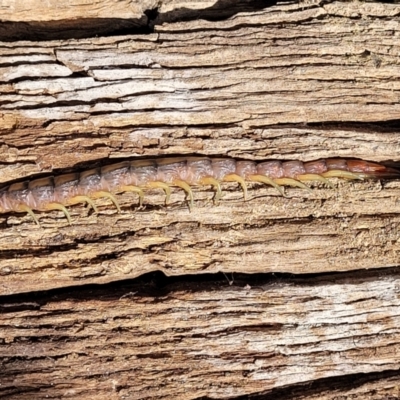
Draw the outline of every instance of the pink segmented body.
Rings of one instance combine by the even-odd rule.
[[[66,207],[79,203],[86,202],[97,212],[93,199],[107,196],[115,205],[119,212],[121,210],[114,194],[129,191],[139,194],[139,203],[142,204],[144,195],[143,188],[159,188],[165,191],[167,203],[171,186],[181,187],[188,195],[190,209],[193,204],[192,185],[212,185],[216,192],[216,201],[221,197],[221,182],[238,182],[243,189],[245,200],[247,195],[247,182],[258,182],[273,186],[284,196],[282,186],[294,186],[309,189],[303,182],[308,181],[321,181],[331,186],[327,178],[335,177],[349,179],[400,177],[400,172],[376,163],[359,160],[333,159],[323,159],[308,162],[294,161],[267,161],[261,162],[245,161],[223,158],[188,157],[190,158],[169,158],[145,160],[126,161],[82,172],[47,177],[13,184],[0,190],[0,212],[27,212],[39,223],[33,211],[62,210],[71,224],[71,217]]]

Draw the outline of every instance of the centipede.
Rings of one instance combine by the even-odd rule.
[[[120,214],[121,210],[116,194],[127,192],[137,193],[139,206],[143,206],[145,191],[149,189],[162,189],[165,194],[165,203],[168,204],[171,194],[171,187],[177,187],[185,192],[189,210],[194,206],[193,186],[211,186],[215,192],[214,202],[218,203],[222,195],[221,183],[226,182],[236,182],[241,188],[245,202],[248,198],[248,182],[273,186],[282,196],[286,196],[284,188],[288,186],[311,190],[305,183],[311,181],[321,182],[329,187],[333,187],[330,178],[353,180],[400,178],[400,171],[377,163],[355,159],[331,158],[305,162],[299,161],[282,161],[270,160],[257,162],[227,158],[187,157],[168,158],[124,161],[83,171],[17,182],[0,189],[0,213],[28,213],[40,227],[40,222],[34,211],[43,212],[57,210],[62,211],[70,225],[73,221],[67,207],[86,202],[98,214],[95,199],[108,198]]]

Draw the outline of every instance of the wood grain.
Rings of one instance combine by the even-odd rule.
[[[235,184],[223,184],[224,197],[216,207],[209,188],[195,188],[195,208],[189,213],[182,191],[174,190],[170,206],[163,206],[164,195],[155,190],[146,194],[144,209],[137,209],[137,196],[126,194],[117,197],[123,206],[121,215],[106,201],[98,200],[98,216],[83,207],[71,208],[73,225],[69,227],[60,212],[40,214],[41,229],[27,215],[0,214],[0,397],[7,399],[33,399],[70,397],[76,399],[197,399],[201,398],[348,399],[378,400],[399,398],[399,341],[398,272],[400,244],[400,181],[334,182],[335,189],[313,184],[311,192],[288,188],[286,199],[267,186],[250,185],[247,203]],[[182,155],[226,156],[254,160],[310,160],[333,157],[349,157],[399,165],[399,4],[317,1],[268,3],[255,1],[227,2],[129,2],[78,2],[22,2],[7,0],[3,4],[0,43],[0,184],[84,169],[128,159]]]
[[[356,381],[357,374],[366,374],[384,370],[399,370],[398,350],[400,317],[397,301],[399,295],[398,274],[393,270],[391,275],[385,276],[376,272],[359,275],[328,275],[322,279],[295,279],[288,281],[261,279],[251,281],[237,276],[231,286],[225,281],[208,280],[167,285],[163,287],[143,283],[110,287],[107,294],[98,289],[81,289],[55,295],[30,297],[16,305],[10,301],[3,304],[4,315],[0,315],[3,365],[0,394],[8,399],[44,398],[49,392],[53,397],[132,399],[169,398],[193,399],[205,396],[209,398],[228,398],[258,392],[274,393],[278,390],[314,381],[321,383],[329,378],[333,384],[339,376],[354,375],[353,389],[342,387],[342,394],[374,395],[365,383]],[[375,394],[398,395],[398,383],[390,379],[374,385]],[[314,391],[306,384],[302,394],[313,393],[309,398],[333,398],[339,389],[325,397],[312,397],[324,391],[324,384]]]
[[[213,23],[213,31],[196,21],[190,32],[184,22],[157,26],[155,34],[44,42],[32,46],[30,42],[1,43],[2,66],[0,70],[2,115],[1,162],[13,164],[1,176],[1,182],[61,168],[70,168],[85,162],[108,158],[188,153],[257,157],[277,157],[311,159],[332,155],[358,157],[378,161],[396,158],[399,146],[395,131],[383,123],[400,118],[397,97],[397,42],[392,32],[399,28],[396,21],[380,25],[370,14],[363,15],[363,19],[348,20],[327,12],[323,6],[316,4],[269,8],[259,12],[252,27],[243,27],[243,16]],[[386,12],[390,18],[392,8],[388,6]]]
[[[157,206],[163,202],[163,194],[146,198],[150,203],[145,210],[134,211],[129,204],[137,199],[128,195],[121,196],[123,213],[119,214],[110,206],[104,207],[99,215],[88,215],[83,208],[73,209],[73,225],[69,226],[61,213],[45,214],[41,219],[42,227],[37,227],[29,217],[7,217],[10,226],[4,228],[0,241],[2,248],[0,268],[2,274],[1,293],[8,294],[80,284],[105,282],[136,277],[149,271],[160,270],[169,275],[193,274],[229,271],[250,273],[273,272],[309,273],[393,266],[399,261],[399,241],[400,205],[397,200],[399,183],[387,184],[382,188],[381,182],[371,183],[342,183],[336,190],[318,188],[311,194],[296,189],[288,190],[291,198],[283,198],[270,189],[262,188],[250,192],[253,199],[244,203],[239,190],[226,194],[219,207],[213,205],[210,192],[195,192],[196,206],[191,214],[185,204],[183,194],[174,192],[171,207]]]
[[[69,41],[1,43],[3,66],[1,70],[2,133],[0,140],[0,181],[4,183],[30,177],[82,169],[121,159],[178,154],[191,154],[239,157],[246,159],[300,159],[304,161],[333,156],[357,157],[373,161],[398,161],[400,146],[395,127],[387,121],[399,118],[397,82],[392,79],[398,71],[394,32],[397,21],[379,25],[375,13],[393,15],[393,6],[360,7],[363,19],[342,19],[346,9],[315,3],[299,5],[282,5],[212,23],[204,20],[168,23],[156,27],[157,33],[148,35],[104,37]],[[155,192],[146,197],[146,210],[135,211],[135,196],[122,196],[123,212],[120,216],[104,202],[98,217],[79,207],[73,210],[74,225],[69,228],[56,212],[41,216],[43,228],[39,230],[28,217],[1,215],[0,270],[3,276],[1,294],[136,277],[147,271],[161,270],[170,275],[222,271],[310,273],[396,265],[399,258],[399,222],[398,183],[368,183],[339,183],[335,191],[318,186],[312,194],[289,188],[288,199],[278,197],[273,190],[254,185],[251,190],[251,201],[244,204],[234,186],[225,186],[226,196],[218,207],[212,206],[210,191],[196,191],[196,207],[193,213],[188,213],[182,193],[175,190],[170,207],[163,207],[163,198]],[[253,25],[244,26],[251,19]]]

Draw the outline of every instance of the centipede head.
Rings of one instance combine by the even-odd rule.
[[[388,167],[381,164],[366,161],[362,160],[347,160],[347,164],[350,171],[356,173],[360,174],[360,176],[368,178],[385,179],[400,179],[400,170],[395,168]]]

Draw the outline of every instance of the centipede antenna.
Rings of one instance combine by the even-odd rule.
[[[277,179],[274,179],[274,180],[277,184],[290,186],[294,187],[298,187],[304,189],[305,189],[312,193],[312,191],[308,186],[297,180],[290,178],[281,178]]]
[[[227,182],[235,182],[239,183],[243,191],[244,200],[245,200],[246,202],[248,193],[247,190],[247,186],[245,181],[240,175],[236,174],[229,174],[225,176],[223,180]]]
[[[41,226],[39,221],[33,212],[32,209],[27,206],[22,204],[22,205],[19,206],[19,210],[23,212],[26,212],[31,216],[38,226]]]
[[[219,181],[212,177],[208,176],[209,177],[204,177],[199,180],[199,183],[202,185],[212,185],[216,191],[214,201],[216,204],[219,201],[222,195],[222,193],[220,183]]]
[[[66,208],[66,207],[59,203],[48,203],[46,207],[47,210],[59,210],[63,212],[67,219],[69,223],[69,225],[72,225],[70,214]]]
[[[152,181],[154,182],[149,182],[146,186],[150,188],[158,188],[162,189],[165,193],[166,196],[165,201],[166,206],[169,202],[171,194],[171,190],[169,185],[163,182],[159,181]]]
[[[272,186],[279,191],[279,192],[283,197],[287,197],[285,193],[284,192],[283,188],[271,179],[266,176],[262,175],[249,175],[247,178],[249,181],[263,183]]]
[[[343,170],[331,170],[326,172],[325,172],[321,175],[326,178],[334,177],[347,179],[352,180],[363,180],[365,176],[365,174],[360,174],[347,171]]]
[[[99,192],[95,192],[93,195],[94,198],[99,198],[104,197],[109,199],[113,202],[116,207],[118,211],[118,213],[121,213],[121,209],[118,202],[116,198],[112,193],[105,191],[97,191]]]
[[[95,213],[99,213],[98,212],[97,206],[94,203],[92,199],[87,196],[82,195],[80,196],[76,196],[71,199],[70,202],[71,205],[82,203],[86,203],[90,205],[93,209]]]
[[[328,180],[324,177],[320,175],[316,174],[308,173],[310,174],[305,174],[297,175],[297,179],[304,182],[307,181],[318,181],[322,182],[328,186],[333,189],[334,187],[334,185]]]
[[[191,188],[189,184],[182,180],[174,180],[172,184],[183,189],[186,192],[188,197],[189,197],[189,201],[188,205],[189,207],[189,209],[191,212],[194,204],[193,193]]]

